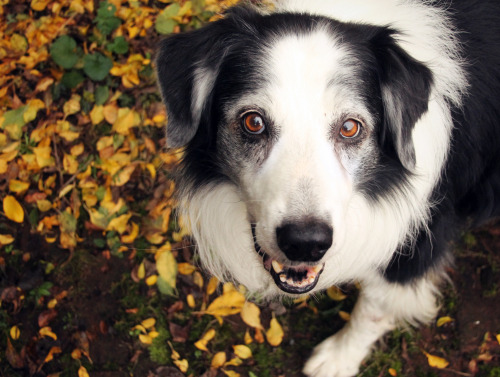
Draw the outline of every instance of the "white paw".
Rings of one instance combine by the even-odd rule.
[[[315,348],[312,355],[305,364],[303,371],[308,377],[351,377],[356,375],[359,369],[359,365],[368,353],[369,349],[352,344],[342,330],[339,333],[326,339]]]

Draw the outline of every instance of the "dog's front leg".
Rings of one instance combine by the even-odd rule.
[[[422,279],[406,285],[389,283],[381,277],[377,277],[363,283],[360,295],[349,321],[344,328],[318,345],[304,367],[304,373],[310,377],[350,377],[356,375],[363,360],[369,353],[375,342],[387,332],[395,328],[399,322],[424,323],[433,319],[437,312],[436,297],[437,291],[435,283],[428,279]]]

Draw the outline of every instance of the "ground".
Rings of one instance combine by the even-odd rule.
[[[187,294],[201,295],[189,275],[180,275],[177,283],[178,293],[173,296],[163,295],[143,282],[134,282],[134,258],[109,256],[100,252],[82,249],[70,254],[65,250],[55,249],[35,237],[29,237],[29,228],[21,248],[33,250],[30,262],[20,271],[12,264],[2,269],[2,306],[0,315],[5,352],[0,359],[0,376],[75,376],[81,363],[92,377],[123,377],[132,375],[137,377],[196,376],[223,376],[224,372],[209,368],[212,353],[203,352],[192,345],[210,327],[217,329],[217,334],[210,344],[209,350],[223,350],[230,356],[232,346],[242,342],[246,326],[238,315],[226,317],[222,326],[211,316],[198,314],[185,305]],[[440,317],[450,317],[450,321],[440,326],[433,325],[419,329],[409,328],[396,331],[386,337],[371,359],[365,362],[360,376],[500,376],[500,346],[496,337],[500,330],[500,307],[499,303],[500,257],[494,253],[500,249],[500,226],[493,226],[465,235],[462,242],[456,245],[457,263],[449,272],[452,281],[445,289]],[[254,341],[249,345],[253,355],[241,365],[226,369],[248,376],[276,376],[301,377],[300,370],[313,345],[343,325],[344,320],[337,314],[350,311],[356,296],[356,287],[350,287],[345,300],[335,301],[327,296],[301,303],[276,303],[261,307],[264,328],[274,312],[285,331],[284,339],[278,347]],[[134,326],[146,317],[154,317],[161,342],[155,340],[151,346],[138,341]],[[171,346],[190,362],[187,373],[183,373],[172,363]],[[193,262],[191,247],[184,241],[172,248],[183,248],[177,256],[178,262]],[[450,364],[444,369],[431,367],[425,353],[446,359]],[[21,336],[14,341],[8,334],[11,324],[19,324]],[[38,336],[39,329],[48,325],[57,338]],[[59,296],[58,305],[47,310],[47,299]],[[52,264],[58,267],[48,276],[43,269]],[[30,296],[21,300],[17,287]],[[47,355],[55,348],[53,360],[47,360]],[[21,255],[10,255],[11,263],[16,258],[23,259]],[[84,355],[71,355],[78,348]]]

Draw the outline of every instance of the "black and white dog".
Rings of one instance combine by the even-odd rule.
[[[181,211],[196,240],[203,264],[220,279],[234,279],[261,296],[299,295],[358,280],[363,288],[349,323],[341,331],[318,345],[303,370],[309,377],[353,376],[375,341],[400,322],[424,323],[435,317],[439,282],[445,277],[444,267],[453,261],[447,244],[461,229],[500,214],[500,1],[494,0],[279,0],[270,6],[240,5],[230,10],[224,18],[196,31],[172,36],[163,41],[156,61],[158,78],[169,117],[167,132],[169,146],[185,148],[178,178]]]

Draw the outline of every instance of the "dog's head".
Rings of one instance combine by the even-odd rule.
[[[426,109],[432,80],[430,71],[403,51],[389,28],[342,23],[322,17],[287,13],[264,15],[250,7],[236,7],[224,18],[199,30],[169,37],[163,41],[156,60],[158,80],[168,113],[167,139],[170,146],[186,148],[181,173],[182,195],[205,263],[219,274],[227,272],[252,289],[273,291],[268,285],[288,293],[305,293],[332,283],[355,277],[350,271],[370,268],[391,257],[368,249],[370,238],[385,237],[375,220],[363,218],[371,215],[368,209],[397,188],[403,186],[415,163],[412,129]]]

